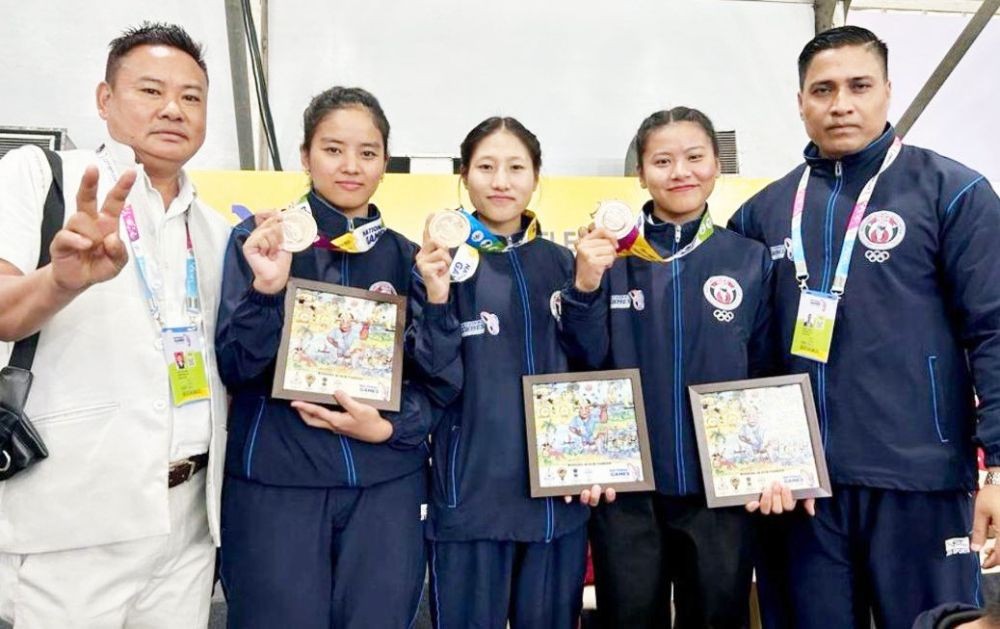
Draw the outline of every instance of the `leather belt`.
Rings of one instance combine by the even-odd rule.
[[[206,453],[195,455],[188,458],[170,463],[168,475],[168,488],[172,488],[187,481],[208,465],[209,455]]]

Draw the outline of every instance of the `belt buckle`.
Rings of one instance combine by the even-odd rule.
[[[179,481],[178,484],[182,483],[190,479],[194,472],[196,463],[188,458],[171,464],[169,472],[182,469],[183,466],[187,466],[187,470],[182,480]]]

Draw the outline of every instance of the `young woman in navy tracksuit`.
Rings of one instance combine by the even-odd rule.
[[[648,116],[636,132],[640,182],[653,198],[643,208],[643,235],[666,263],[616,256],[617,241],[607,230],[597,229],[580,238],[574,283],[562,293],[563,322],[573,352],[582,354],[591,368],[640,368],[657,491],[623,494],[615,502],[596,508],[590,523],[599,613],[606,627],[670,627],[671,584],[678,627],[746,627],[752,566],[753,529],[750,515],[742,508],[707,509],[687,389],[688,385],[747,378],[761,371],[767,318],[769,313],[771,263],[764,246],[711,224],[706,203],[719,172],[718,148],[712,123],[698,110],[680,107]]]
[[[307,205],[320,230],[318,244],[294,255],[282,249],[282,216],[270,217],[257,227],[252,216],[234,230],[226,256],[216,341],[220,371],[232,397],[223,500],[221,574],[229,604],[229,627],[361,628],[410,626],[415,615],[427,566],[420,510],[426,494],[426,436],[432,414],[420,389],[404,382],[401,412],[381,413],[338,392],[339,413],[313,404],[272,399],[270,394],[283,321],[285,286],[290,276],[366,289],[405,293],[408,289],[416,246],[398,233],[379,229],[380,213],[369,201],[386,169],[389,125],[377,100],[363,89],[335,87],[315,97],[305,112],[301,161],[312,182]],[[361,227],[369,238],[360,246],[318,246]]]
[[[530,497],[521,375],[569,371],[551,301],[572,278],[573,258],[568,249],[535,236],[539,230],[533,214],[525,210],[538,182],[541,154],[538,140],[514,118],[489,118],[474,128],[461,144],[462,177],[479,220],[503,244],[502,251],[482,251],[476,273],[464,281],[449,284],[450,254],[427,236],[417,259],[418,274],[413,291],[415,305],[410,349],[434,399],[444,414],[433,435],[433,472],[428,532],[431,548],[432,609],[439,629],[479,627],[503,629],[509,620],[511,627],[575,628],[580,610],[585,561],[587,506],[559,499]],[[581,499],[599,499],[599,490]]]

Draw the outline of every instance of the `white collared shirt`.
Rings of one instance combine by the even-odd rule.
[[[169,327],[185,326],[191,323],[185,308],[185,296],[187,245],[186,219],[196,195],[194,188],[184,171],[180,172],[179,193],[165,210],[163,200],[140,164],[136,164],[134,151],[130,147],[108,139],[99,154],[104,152],[112,163],[112,171],[119,177],[128,167],[137,170],[137,178],[128,198],[133,208],[136,221],[144,242],[143,253],[158,269],[163,281],[161,311],[165,324]],[[170,461],[175,461],[194,455],[207,452],[211,437],[210,401],[202,400],[171,409],[171,425]],[[160,344],[159,332],[150,315],[153,342]],[[124,270],[136,276],[135,281],[140,282],[135,264]],[[213,339],[203,339],[203,343],[210,343]],[[129,242],[123,231],[123,242]]]

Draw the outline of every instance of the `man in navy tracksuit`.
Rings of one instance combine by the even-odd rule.
[[[975,526],[971,493],[977,486],[975,448],[983,445],[991,471],[1000,466],[1000,268],[995,251],[1000,238],[1000,200],[982,175],[928,150],[899,143],[887,119],[889,92],[885,45],[864,28],[842,27],[819,35],[805,47],[799,60],[801,113],[811,140],[804,163],[745,203],[729,226],[767,245],[776,263],[775,330],[785,372],[810,372],[834,491],[831,499],[817,501],[815,518],[793,513],[785,536],[793,624],[801,627],[867,625],[871,613],[880,627],[908,628],[920,611],[950,601],[979,604],[979,550],[988,524],[1000,522],[1000,490],[992,473],[975,500]],[[837,303],[832,343],[826,363],[792,354],[793,336],[802,293]],[[852,213],[858,219],[854,252],[842,249]],[[801,230],[791,229],[795,207],[801,208]]]
[[[657,492],[619,494],[616,501],[596,508],[591,521],[592,550],[597,579],[598,613],[608,627],[650,627],[670,625],[669,600],[673,582],[677,627],[746,627],[753,544],[752,517],[741,508],[707,509],[687,386],[696,384],[743,379],[762,370],[772,263],[763,246],[716,226],[711,236],[688,255],[661,265],[635,257],[619,258],[604,275],[599,289],[585,293],[573,285],[562,292],[562,317],[571,353],[585,356],[589,368],[640,368]],[[644,208],[644,236],[662,257],[670,257],[693,241],[703,216],[678,225],[652,217],[652,200]]]
[[[521,375],[569,372],[566,354],[561,343],[553,299],[573,274],[573,256],[565,247],[525,234],[530,219],[525,215],[521,230],[505,239],[506,252],[482,252],[476,274],[462,283],[452,283],[447,303],[428,303],[422,277],[415,276],[412,352],[427,381],[429,392],[445,411],[433,435],[431,502],[427,531],[431,544],[432,604],[438,628],[505,627],[508,617],[512,627],[575,628],[579,616],[585,564],[587,507],[576,501],[567,505],[561,498],[530,498]]]
[[[285,291],[268,295],[253,288],[254,274],[243,254],[243,245],[255,227],[251,217],[235,228],[226,255],[217,340],[220,371],[232,397],[223,503],[223,546],[220,571],[229,601],[230,627],[407,627],[415,616],[426,568],[424,533],[420,510],[426,499],[426,438],[434,414],[422,390],[404,382],[401,412],[380,414],[392,424],[392,435],[386,443],[369,443],[307,425],[289,402],[270,398],[283,321]],[[365,289],[407,292],[416,246],[394,230],[386,230],[368,251],[352,253],[315,247],[293,255],[290,276]],[[367,218],[348,218],[312,191],[308,203],[325,241],[380,219],[377,208],[370,206]]]

